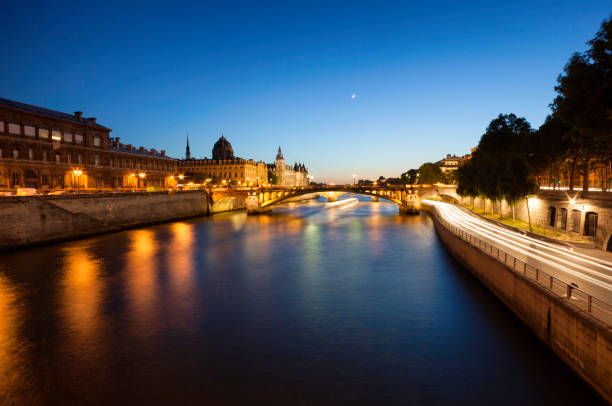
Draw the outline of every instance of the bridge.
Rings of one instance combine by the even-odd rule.
[[[349,185],[315,185],[292,187],[275,186],[234,188],[228,187],[212,189],[211,193],[213,204],[213,212],[232,210],[240,208],[246,208],[248,213],[253,214],[269,211],[272,206],[309,194],[331,195],[330,200],[335,200],[334,197],[342,194],[349,193],[371,196],[374,200],[385,199],[397,204],[401,213],[418,213],[423,198],[438,197],[444,200],[458,200],[459,197],[456,192],[456,185],[447,185],[437,184],[435,185],[383,185],[379,186]]]

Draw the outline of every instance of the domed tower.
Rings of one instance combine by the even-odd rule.
[[[212,160],[230,160],[234,159],[233,149],[229,141],[222,135],[219,139],[214,145],[212,153]]]

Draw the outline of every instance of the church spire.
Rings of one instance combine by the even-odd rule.
[[[190,149],[189,144],[189,139],[187,134],[187,139],[185,155],[185,159],[191,159]]]
[[[281,148],[279,145],[278,152],[276,158],[277,160],[281,159],[284,160],[283,154],[282,153]]]

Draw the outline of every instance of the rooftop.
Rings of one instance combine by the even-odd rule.
[[[97,123],[95,118],[88,118],[82,117],[82,112],[75,112],[74,114],[70,114],[44,108],[7,99],[4,98],[0,98],[0,106],[23,111],[54,118],[69,121],[80,124],[94,127],[100,129],[111,131],[112,130]]]

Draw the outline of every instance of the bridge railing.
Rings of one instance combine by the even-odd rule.
[[[545,272],[506,252],[478,237],[459,228],[445,220],[434,210],[436,219],[449,231],[467,243],[507,266],[514,272],[523,276],[535,282],[542,287],[562,298],[567,300],[572,304],[599,320],[609,325],[612,325],[612,305],[599,298],[591,295],[581,290],[577,287],[567,283]]]

